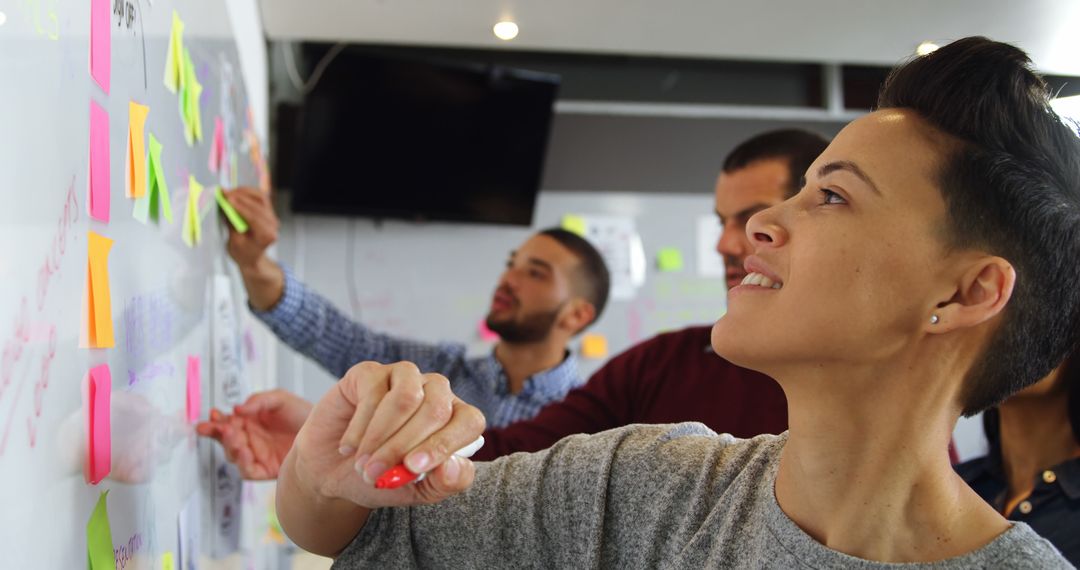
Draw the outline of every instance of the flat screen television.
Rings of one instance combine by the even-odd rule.
[[[298,212],[430,220],[454,220],[530,226],[540,183],[559,76],[489,65],[450,64],[344,51],[336,57],[300,109],[295,139],[289,145],[294,149],[292,209]]]

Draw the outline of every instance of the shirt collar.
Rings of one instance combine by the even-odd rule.
[[[562,361],[558,365],[532,375],[525,380],[520,394],[535,394],[546,399],[559,399],[569,391],[582,383],[575,356],[567,350]],[[498,381],[495,387],[496,393],[504,395],[509,393],[509,388],[504,369],[496,358],[493,350],[489,358],[492,365],[497,372]]]

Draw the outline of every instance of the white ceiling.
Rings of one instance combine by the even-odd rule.
[[[759,60],[891,64],[911,54],[918,43],[926,39],[941,41],[978,34],[1017,44],[1031,54],[1038,68],[1047,73],[1080,75],[1080,0],[303,0],[260,0],[267,34],[271,40],[286,39],[378,43],[683,56]],[[517,39],[508,42],[495,39],[490,28],[502,18],[514,19],[522,29]]]

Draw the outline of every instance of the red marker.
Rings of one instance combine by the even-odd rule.
[[[426,473],[414,474],[404,464],[400,464],[383,473],[375,482],[375,488],[391,490],[396,489],[410,482],[417,482],[421,480],[425,477]],[[455,456],[465,458],[470,457],[482,447],[485,441],[482,434],[472,443],[454,453]]]

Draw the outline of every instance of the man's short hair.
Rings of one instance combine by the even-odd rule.
[[[608,299],[610,287],[610,276],[608,268],[601,254],[588,240],[573,232],[560,228],[546,228],[537,233],[552,238],[574,254],[579,259],[580,264],[576,275],[572,276],[572,284],[579,294],[591,303],[595,309],[595,316],[591,324],[597,321],[605,308]]]
[[[754,136],[735,147],[725,158],[721,172],[729,173],[742,169],[758,161],[769,159],[787,159],[789,170],[789,179],[785,197],[794,196],[800,189],[802,178],[813,162],[825,149],[829,143],[828,139],[816,133],[798,129],[782,129],[767,132]]]
[[[1030,58],[1018,48],[981,37],[970,37],[952,43],[930,54],[916,58],[892,70],[877,100],[879,108],[904,108],[915,112],[940,132],[951,135],[936,178],[948,210],[944,232],[950,248],[979,250],[1006,258],[1016,270],[1016,285],[999,323],[982,356],[967,376],[961,399],[964,416],[978,413],[1050,373],[1075,346],[1080,322],[1080,144],[1075,125],[1067,126],[1049,106],[1050,93],[1044,81],[1030,69]]]

